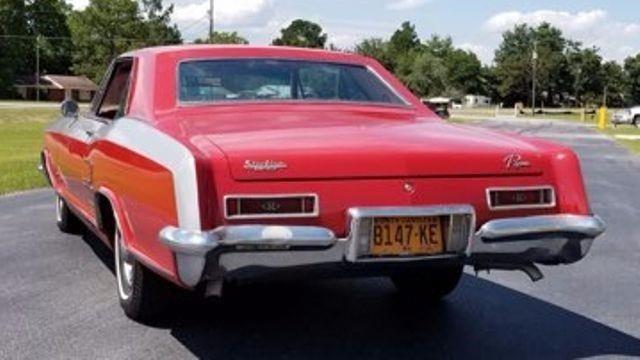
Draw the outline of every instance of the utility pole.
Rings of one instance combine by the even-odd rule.
[[[210,8],[209,13],[210,17],[209,20],[209,41],[211,42],[213,41],[214,29],[214,0],[210,0]]]
[[[535,112],[536,92],[536,75],[538,54],[537,51],[537,41],[534,41],[534,46],[532,56],[532,111],[532,117],[535,117]]]
[[[36,101],[39,102],[40,100],[40,46],[40,35],[37,35],[35,40],[36,54],[36,72],[35,76],[36,94]]]

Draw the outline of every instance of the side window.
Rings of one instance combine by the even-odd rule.
[[[97,117],[114,120],[124,115],[130,81],[130,76],[132,68],[132,60],[128,59],[116,63],[111,76],[107,84],[101,101],[96,113]]]

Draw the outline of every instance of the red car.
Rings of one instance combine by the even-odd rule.
[[[389,276],[401,292],[427,300],[439,299],[455,289],[465,264],[481,269],[524,270],[535,280],[541,276],[534,264],[567,264],[585,257],[594,238],[604,231],[604,223],[590,211],[577,157],[570,149],[545,141],[446,123],[438,118],[375,60],[352,54],[292,48],[200,45],[150,48],[124,54],[113,62],[88,114],[78,114],[75,103],[63,103],[63,116],[46,130],[42,161],[45,173],[56,192],[56,218],[60,230],[73,233],[83,223],[114,249],[118,296],[127,316],[138,319],[154,314],[174,285],[189,289],[203,289],[206,295],[220,295],[223,286],[241,280],[280,277],[353,276]]]

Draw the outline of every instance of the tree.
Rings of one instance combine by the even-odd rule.
[[[417,50],[420,46],[420,40],[414,26],[409,22],[405,22],[401,24],[400,29],[397,29],[391,37],[389,43],[390,50],[393,54],[398,55],[404,55],[408,53],[413,50]]]
[[[73,62],[73,71],[78,74],[86,75],[96,81],[100,79],[110,62],[120,54],[133,49],[152,45],[181,43],[180,35],[177,29],[169,24],[172,8],[163,9],[160,0],[144,1],[141,8],[135,0],[91,0],[89,6],[82,11],[73,12],[69,18],[69,24],[74,45]]]
[[[571,74],[565,52],[569,43],[562,35],[561,31],[547,23],[543,23],[536,28],[531,27],[525,24],[518,25],[503,34],[503,40],[495,54],[496,77],[498,81],[498,90],[502,98],[509,103],[521,101],[530,103],[534,65],[536,72],[537,98],[549,104],[562,100],[571,88]],[[533,60],[534,49],[537,54],[537,60]]]
[[[383,39],[377,38],[371,38],[363,40],[355,46],[354,51],[359,54],[365,56],[370,57],[375,59],[388,69],[391,70],[393,67],[393,62],[392,58],[389,53],[389,43]]]
[[[447,69],[442,59],[435,56],[428,52],[417,53],[416,58],[406,57],[398,65],[398,76],[412,91],[420,96],[436,96],[443,95],[447,88]]]
[[[572,79],[572,93],[578,105],[584,106],[588,103],[594,103],[599,102],[603,94],[605,81],[603,77],[602,58],[598,53],[598,49],[594,48],[581,49],[575,44],[569,52],[568,50],[567,57]]]
[[[4,35],[0,40],[0,95],[5,96],[11,96],[13,92],[13,85],[18,78],[24,78],[31,82],[35,81],[36,67],[36,40],[40,51],[40,74],[52,73],[67,74],[71,63],[71,44],[69,40],[69,30],[66,20],[70,7],[62,0],[32,0],[28,1],[0,0],[0,35]]]
[[[28,72],[28,63],[23,60],[23,56],[29,51],[29,45],[26,38],[29,34],[28,24],[26,14],[26,6],[24,0],[0,0],[0,35],[4,35],[0,39],[0,96],[7,97],[13,95],[14,91],[13,87],[17,74],[23,74]]]
[[[614,107],[621,107],[625,106],[625,79],[622,66],[613,60],[602,64],[602,74],[604,89],[607,95],[607,105]]]
[[[513,30],[506,31],[502,36],[504,38],[495,53],[494,59],[495,65],[495,75],[498,82],[497,89],[499,94],[506,102],[511,103],[526,101],[530,93],[532,73],[531,71],[532,67],[531,59],[533,48],[533,35],[531,29],[525,24],[516,26]]]
[[[558,105],[566,101],[566,97],[571,87],[572,81],[571,73],[566,55],[566,50],[573,43],[564,38],[560,30],[547,23],[543,23],[536,28],[532,28],[533,32],[533,39],[536,44],[538,57],[535,62],[536,70],[537,91],[536,98],[544,104],[551,105]]]
[[[178,44],[182,42],[180,33],[176,25],[170,23],[174,7],[172,3],[168,8],[163,8],[162,0],[141,0],[142,10],[145,19],[146,37],[147,41],[146,46],[159,45]]]
[[[482,64],[474,53],[460,49],[455,48],[450,37],[442,38],[434,34],[430,39],[425,42],[423,46],[423,50],[442,60],[443,64],[446,69],[446,89],[445,94],[454,97],[461,97],[467,94],[486,94],[483,84],[482,73]]]
[[[200,44],[239,44],[246,45],[250,42],[245,38],[239,35],[236,31],[230,32],[218,31],[214,31],[212,38],[208,39],[196,39],[193,43]]]
[[[624,73],[627,79],[627,103],[635,105],[640,104],[640,53],[634,56],[626,58],[624,62]]]
[[[291,46],[311,48],[324,48],[328,37],[320,25],[306,20],[298,19],[292,22],[289,26],[281,30],[281,36],[273,40],[272,44],[279,46]]]
[[[40,48],[40,68],[42,74],[50,73],[61,74],[67,74],[71,65],[71,60],[72,44],[70,40],[70,31],[67,22],[67,17],[72,8],[62,0],[33,0],[27,7],[27,15],[30,25],[30,32],[32,36],[40,36],[38,45]],[[35,46],[35,38],[32,45]],[[32,54],[29,58],[33,58]]]

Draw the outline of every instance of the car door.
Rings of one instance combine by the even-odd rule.
[[[133,63],[132,58],[122,58],[114,62],[108,74],[107,80],[93,104],[91,111],[87,114],[80,116],[71,126],[72,136],[68,144],[69,160],[72,170],[67,177],[69,189],[76,201],[75,205],[77,209],[84,213],[85,217],[91,221],[95,221],[95,191],[92,187],[92,175],[93,167],[89,157],[90,152],[102,129],[109,126],[126,112],[129,90],[129,86],[132,73]]]

